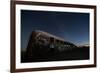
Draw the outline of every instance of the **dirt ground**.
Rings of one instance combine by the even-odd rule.
[[[41,56],[36,56],[32,58],[27,58],[25,54],[25,52],[21,52],[21,61],[22,63],[31,62],[41,62],[54,61],[64,61],[77,60],[84,60],[89,59],[89,47],[82,47],[80,48],[76,48],[72,50],[60,52],[59,53],[55,53],[55,54],[51,52],[52,53]],[[42,52],[42,51],[41,50],[41,52]]]

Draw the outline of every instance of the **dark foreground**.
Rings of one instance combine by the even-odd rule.
[[[62,61],[75,60],[85,60],[89,59],[89,47],[83,47],[79,48],[76,48],[72,50],[69,50],[61,52],[54,54],[55,53],[46,54],[42,56],[35,56],[32,58],[30,58],[26,57],[26,56],[25,52],[21,52],[21,61],[22,63],[29,62],[41,62],[54,61]]]

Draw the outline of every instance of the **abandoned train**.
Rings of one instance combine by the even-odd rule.
[[[26,52],[27,56],[31,58],[31,57],[35,56],[39,55],[37,56],[47,55],[51,53],[51,54],[55,54],[65,51],[71,50],[75,48],[76,47],[78,47],[72,43],[68,42],[61,38],[53,35],[49,33],[43,31],[37,30],[36,30],[32,32],[30,36],[27,48]]]

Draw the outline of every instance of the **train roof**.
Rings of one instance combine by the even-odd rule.
[[[47,32],[39,30],[34,30],[36,31],[32,31],[34,32],[45,35],[46,36],[52,37],[59,40],[64,41],[66,41],[64,39],[57,36],[51,34]]]

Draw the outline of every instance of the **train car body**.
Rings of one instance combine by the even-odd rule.
[[[37,30],[35,31],[33,31],[30,36],[27,48],[26,52],[27,56],[31,58],[34,57],[38,56],[39,57],[46,55],[48,55],[53,54],[51,55],[66,51],[74,49],[76,47],[78,46],[76,46],[72,43],[68,42],[61,38],[46,32]]]

